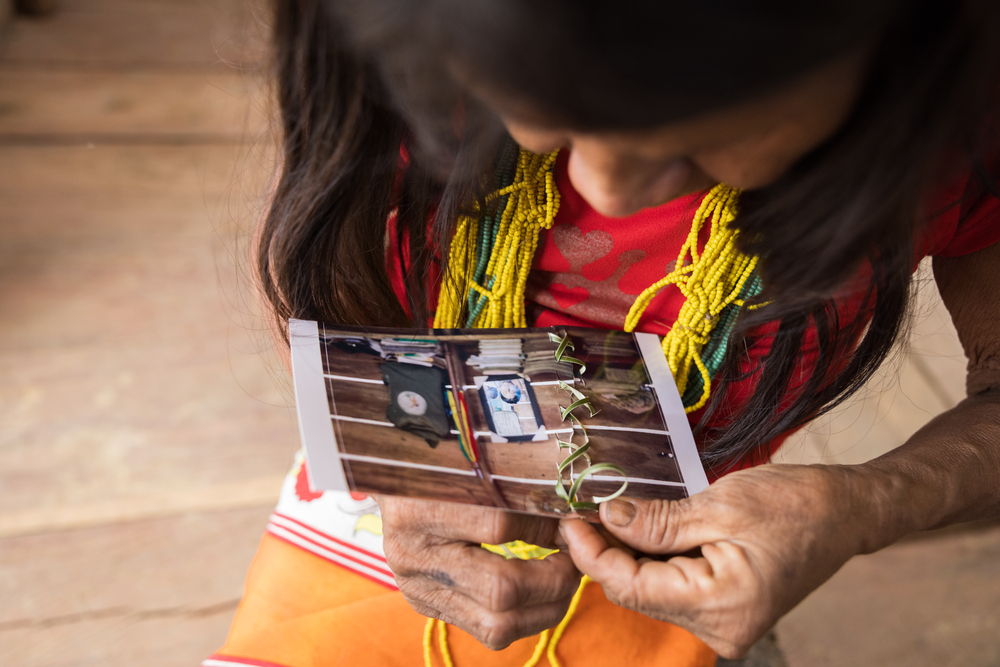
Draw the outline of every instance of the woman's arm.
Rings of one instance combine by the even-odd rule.
[[[613,535],[645,554],[678,554],[700,547],[699,557],[674,556],[664,560],[639,559],[622,549],[612,547],[592,527],[580,521],[564,520],[560,526],[576,566],[602,584],[608,598],[623,606],[686,627],[725,657],[738,657],[778,620],[854,555],[877,550],[914,531],[967,520],[1000,517],[1000,282],[1000,244],[967,257],[936,261],[935,273],[969,359],[969,398],[929,423],[901,447],[869,463],[850,466],[766,465],[728,475],[702,493],[679,501],[613,501],[601,507],[601,520]]]
[[[967,398],[926,425],[902,446],[858,468],[881,497],[879,521],[872,523],[866,543],[869,551],[881,548],[910,532],[970,520],[1000,517],[1000,243],[973,254],[954,258],[936,258],[933,270],[944,302],[949,311],[968,359]]]

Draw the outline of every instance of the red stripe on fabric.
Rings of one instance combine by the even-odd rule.
[[[272,524],[277,528],[287,531],[320,548],[335,552],[339,556],[362,565],[391,577],[393,576],[390,570],[382,568],[338,550],[336,547],[332,547],[321,543],[312,538],[286,526],[274,523],[269,523],[269,529]]]
[[[357,570],[344,564],[331,559],[321,554],[305,548],[301,545],[295,543],[286,538],[268,531],[268,535],[273,538],[279,540],[319,558],[327,561],[336,566],[338,566],[351,572],[383,586],[393,591],[399,591],[398,587],[370,575],[362,571]]]
[[[217,660],[255,667],[289,667],[289,666],[277,663],[247,658],[237,657],[219,654],[214,654],[209,656],[204,660]]]
[[[369,551],[359,546],[335,537],[319,530],[314,527],[292,517],[275,511],[273,515],[283,518],[296,524],[323,537],[341,545],[347,547],[385,562],[384,556]]]

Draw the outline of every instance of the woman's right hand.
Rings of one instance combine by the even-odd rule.
[[[561,620],[579,583],[580,575],[567,553],[555,553],[542,560],[509,560],[480,548],[481,543],[498,544],[519,539],[538,546],[557,547],[558,520],[511,513],[491,508],[380,495],[377,500],[381,510],[386,558],[402,593],[413,608],[425,616],[439,618],[466,631],[487,647],[498,651],[516,640],[554,626]]]

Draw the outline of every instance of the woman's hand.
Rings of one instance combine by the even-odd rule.
[[[861,500],[858,472],[850,467],[769,465],[730,474],[699,494],[680,501],[614,501],[601,506],[601,520],[608,531],[628,545],[647,554],[680,554],[700,547],[700,554],[657,560],[637,557],[609,545],[593,527],[580,520],[563,520],[561,530],[577,568],[601,583],[608,598],[617,604],[689,629],[725,658],[739,657],[785,613],[835,572],[851,556],[864,550],[860,527],[874,512],[876,498]]]
[[[385,496],[379,496],[378,501],[382,514],[385,554],[401,591],[413,608],[423,615],[439,618],[464,630],[492,649],[502,649],[517,639],[535,634],[558,623],[565,613],[581,577],[567,553],[560,552],[541,560],[507,560],[481,548],[480,543],[498,544],[518,539],[541,546],[555,546],[558,528],[557,520],[515,514],[488,508]]]

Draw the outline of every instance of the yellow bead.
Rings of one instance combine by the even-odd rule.
[[[526,326],[524,296],[540,233],[551,228],[559,209],[560,197],[552,171],[558,153],[536,155],[522,150],[519,154],[513,182],[490,195],[486,201],[506,195],[507,201],[500,215],[497,236],[485,270],[489,289],[472,281],[471,270],[475,263],[477,220],[465,217],[459,220],[448,254],[447,279],[442,284],[434,327],[459,327],[468,294],[473,293],[487,298],[486,307],[473,324],[494,327]],[[675,285],[685,299],[675,323],[662,340],[663,350],[681,392],[685,390],[692,367],[703,377],[703,393],[689,411],[702,407],[710,396],[711,377],[700,356],[725,307],[739,302],[738,296],[756,268],[757,259],[742,255],[736,248],[737,232],[727,226],[735,218],[738,191],[721,183],[713,188],[699,205],[672,271],[642,292],[635,300],[624,321],[624,331],[634,331],[651,301],[666,286]],[[710,233],[704,248],[699,248],[699,236],[707,223]]]

